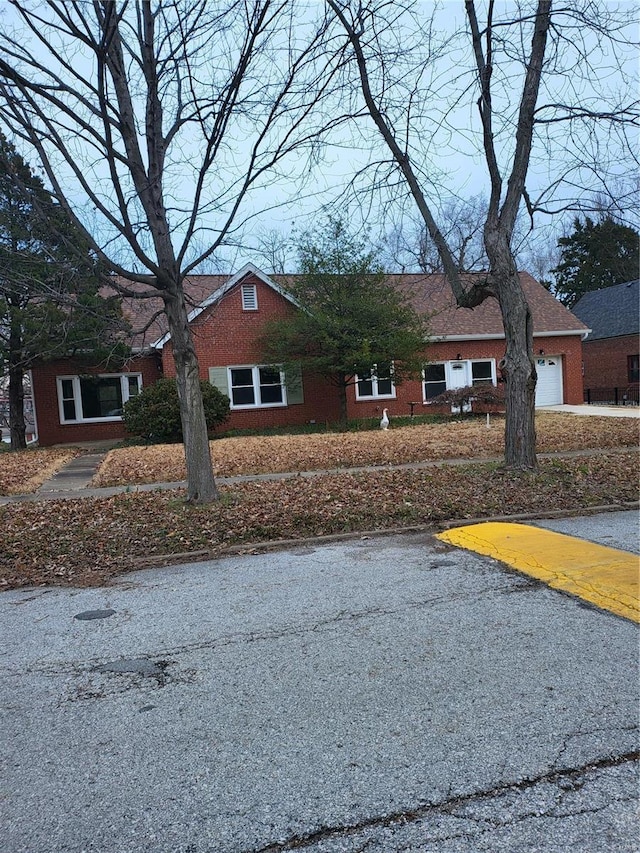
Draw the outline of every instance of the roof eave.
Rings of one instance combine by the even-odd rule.
[[[431,338],[431,342],[451,342],[472,341],[495,340],[505,340],[505,333],[485,333],[483,334],[436,335]],[[565,330],[534,331],[533,336],[535,338],[546,337],[585,336],[592,330],[588,329]]]

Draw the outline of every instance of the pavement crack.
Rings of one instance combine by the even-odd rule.
[[[504,592],[503,585],[489,587],[483,590],[429,597],[415,601],[405,602],[396,607],[372,607],[357,611],[340,610],[325,618],[316,620],[312,623],[295,624],[278,629],[238,632],[174,647],[167,647],[137,654],[136,657],[151,659],[176,656],[206,650],[212,651],[232,646],[252,643],[267,642],[329,631],[335,627],[345,623],[362,621],[367,619],[394,616],[432,606],[437,606],[465,600],[477,600],[481,597],[489,596]],[[53,676],[90,670],[105,663],[103,657],[76,661],[51,661],[23,667],[18,670],[6,667],[5,675],[36,673]]]
[[[462,819],[473,820],[480,825],[485,820],[467,815],[456,815],[455,810],[509,793],[525,791],[543,783],[552,784],[569,781],[572,786],[579,786],[581,777],[594,771],[603,770],[640,760],[640,751],[633,751],[617,756],[610,756],[576,767],[553,770],[535,777],[528,777],[516,782],[499,784],[493,788],[462,795],[454,796],[440,802],[426,803],[413,809],[374,816],[349,824],[325,826],[308,833],[295,835],[285,840],[274,842],[258,848],[253,848],[246,853],[284,853],[288,851],[303,850],[323,841],[336,838],[354,836],[366,830],[386,828],[415,822],[440,812]],[[536,811],[520,816],[514,820],[496,824],[505,825],[529,818],[543,816]],[[586,806],[582,809],[576,810],[576,814],[597,812],[600,807]],[[561,818],[561,814],[545,811],[544,816]]]

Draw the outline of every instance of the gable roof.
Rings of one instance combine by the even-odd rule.
[[[389,282],[407,295],[415,310],[429,318],[429,333],[432,338],[441,340],[504,339],[504,333],[499,305],[495,299],[488,299],[474,309],[459,308],[445,276],[438,274],[390,274]],[[287,290],[287,284],[295,279],[294,275],[266,275],[252,264],[247,264],[234,275],[195,275],[185,278],[183,285],[191,322],[247,277],[255,277],[296,306],[296,301]],[[520,272],[519,276],[533,316],[534,336],[549,335],[586,335],[589,329],[549,292],[526,272]],[[123,298],[123,311],[134,329],[132,345],[137,351],[148,347],[162,348],[169,338],[161,297],[150,291],[148,286],[126,282],[130,288],[150,295],[142,299]],[[467,279],[470,285],[475,276],[469,275]]]
[[[122,313],[132,326],[131,346],[134,351],[140,351],[151,348],[161,349],[170,338],[161,296],[148,285],[121,279],[121,283],[129,290],[140,294],[142,298],[122,297]],[[210,306],[221,299],[225,294],[244,279],[250,276],[256,277],[295,305],[295,300],[283,287],[250,263],[231,276],[224,274],[209,274],[187,276],[182,283],[188,312],[188,319],[190,323]],[[117,291],[105,288],[106,295],[112,295]]]
[[[640,333],[640,279],[589,292],[583,295],[573,308],[572,312],[593,330],[588,337],[590,341]]]
[[[414,309],[429,318],[429,332],[432,337],[447,340],[491,339],[504,338],[504,331],[500,309],[496,299],[489,298],[473,309],[458,307],[450,286],[443,274],[425,275],[393,275],[389,277],[393,284],[408,293]],[[542,285],[526,272],[520,272],[519,277],[533,318],[534,336],[586,335],[588,328],[563,305]],[[471,285],[477,276],[470,274],[462,276],[463,283]]]
[[[246,264],[243,268],[215,289],[188,314],[189,324],[209,307],[219,301],[230,290],[249,276],[255,277],[259,279],[293,304],[298,304],[294,298],[282,287],[252,264]],[[151,345],[155,348],[162,348],[171,336],[168,331]],[[189,286],[185,282],[185,293]]]

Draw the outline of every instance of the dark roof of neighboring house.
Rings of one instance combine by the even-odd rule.
[[[392,284],[408,294],[415,310],[429,317],[429,333],[432,338],[468,339],[473,338],[496,338],[504,336],[500,310],[496,299],[488,299],[474,309],[457,308],[450,286],[443,275],[411,274],[392,274],[388,277]],[[533,316],[534,334],[585,334],[588,328],[540,284],[526,272],[520,272],[520,279]],[[234,275],[193,275],[184,280],[184,287],[188,310],[197,316],[199,309],[227,291],[228,285],[232,280],[236,283],[248,275],[256,275],[282,293],[293,276],[268,276],[249,265]],[[155,295],[141,300],[129,298],[123,299],[123,309],[134,330],[134,347],[139,348],[161,342],[167,331],[166,318],[162,312],[162,300]],[[142,292],[149,292],[148,286],[135,284],[130,288]]]
[[[583,295],[571,311],[592,330],[588,337],[588,341],[636,334],[640,333],[640,279],[589,292]]]

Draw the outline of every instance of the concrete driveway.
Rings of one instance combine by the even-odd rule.
[[[3,593],[0,599],[4,632],[0,692],[3,765],[2,853],[275,853],[279,851],[434,851],[637,852],[638,730],[638,629],[633,623],[554,591],[485,557],[455,549],[424,534],[364,539],[143,572],[124,577],[113,587],[86,590],[38,589]],[[591,531],[610,529],[606,518],[591,522]]]
[[[603,406],[583,404],[581,405],[571,405],[563,404],[561,405],[541,407],[538,411],[548,412],[556,412],[572,414],[583,416],[613,417],[640,418],[640,407],[636,406]]]

